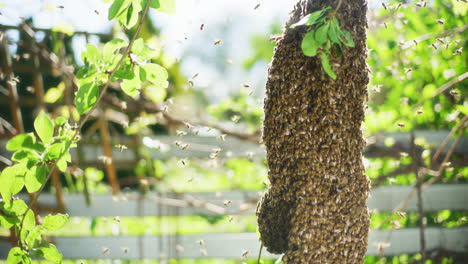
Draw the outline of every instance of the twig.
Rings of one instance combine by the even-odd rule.
[[[110,85],[113,77],[119,68],[122,64],[129,53],[138,35],[144,22],[145,17],[148,12],[152,0],[148,0],[144,10],[140,18],[138,25],[134,34],[129,44],[124,51],[119,61],[108,77],[108,81],[107,82],[102,89],[102,91],[97,100],[91,109],[80,121],[80,123],[73,136],[69,144],[65,148],[67,152],[72,142],[76,140],[79,132],[92,114],[103,97]],[[52,169],[48,174],[46,179],[38,191],[34,194],[29,203],[28,207],[24,213],[20,226],[22,228],[27,213],[36,203],[38,198],[44,189],[46,184],[56,169],[56,165],[58,161],[64,155],[66,151],[64,151],[52,164]]]
[[[402,48],[405,49],[411,47],[415,41],[418,43],[427,40],[432,39],[445,37],[450,35],[462,33],[466,30],[468,29],[468,24],[467,24],[462,27],[457,28],[445,31],[440,33],[432,34],[427,34],[406,42],[406,43],[403,44]]]
[[[447,144],[452,136],[454,135],[456,131],[460,129],[460,128],[464,123],[468,121],[468,116],[464,116],[462,120],[454,127],[440,145],[435,153],[432,158],[432,163],[435,163],[443,149]]]
[[[261,256],[263,247],[263,243],[261,242],[258,256],[257,263],[258,264],[260,264]]]
[[[419,107],[425,103],[426,101],[431,99],[437,96],[453,86],[461,82],[467,78],[468,78],[468,72],[463,73],[463,74],[456,77],[450,81],[441,86],[430,98],[426,98],[420,101],[411,108],[414,109],[415,109]]]

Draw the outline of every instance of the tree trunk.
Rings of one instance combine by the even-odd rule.
[[[367,4],[365,0],[343,0],[336,14],[341,26],[352,34],[355,44],[354,48],[344,47],[342,56],[338,56],[332,49],[331,63],[337,76],[336,80],[331,79],[323,70],[319,57],[304,57],[301,47],[302,37],[312,28],[303,26],[292,29],[288,27],[307,14],[330,6],[336,9],[339,0],[302,0],[295,6],[282,37],[278,42],[269,72],[266,88],[264,132],[263,139],[267,149],[270,187],[260,203],[257,210],[259,229],[264,246],[272,253],[285,253],[283,259],[286,264],[309,263],[362,263],[367,246],[369,223],[368,211],[366,205],[369,189],[369,180],[365,174],[362,158],[362,151],[365,144],[360,127],[364,118],[364,102],[367,98],[368,70],[366,63],[366,18]]]

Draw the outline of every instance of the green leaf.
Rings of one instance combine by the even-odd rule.
[[[341,45],[340,36],[340,32],[339,23],[336,17],[333,17],[332,21],[331,19],[330,27],[328,33],[328,35],[331,41],[339,45]]]
[[[68,151],[64,156],[57,161],[56,166],[59,170],[59,171],[64,172],[66,171],[67,167],[67,161],[65,155],[69,155]]]
[[[139,91],[141,87],[140,72],[140,68],[139,66],[135,66],[133,70],[134,74],[134,78],[130,79],[124,79],[120,85],[121,85],[121,89],[128,95],[132,97],[134,97],[139,94]]]
[[[82,52],[82,60],[90,64],[94,64],[98,65],[102,57],[101,58],[101,54],[99,50],[96,46],[89,44],[87,44],[86,47],[87,50],[84,52]]]
[[[44,219],[43,227],[51,231],[56,231],[60,229],[65,225],[68,220],[68,215],[66,214],[57,214],[55,215],[47,215]]]
[[[140,0],[132,0],[132,3],[126,11],[128,12],[124,15],[123,13],[119,18],[119,22],[121,22],[121,24],[127,28],[131,28],[137,24],[139,16],[139,12],[141,11],[141,5]]]
[[[145,74],[146,79],[157,87],[167,88],[168,84],[168,74],[167,70],[163,67],[157,64],[151,63],[146,64],[141,66],[142,70],[141,69],[141,74]]]
[[[315,35],[315,31],[309,31],[304,37],[302,41],[301,46],[303,53],[307,56],[312,57],[317,55],[317,51],[320,47],[319,43],[315,40],[314,35]]]
[[[57,249],[53,244],[47,243],[39,248],[39,249],[42,253],[45,259],[46,259],[54,263],[61,263],[63,257],[62,254],[59,253]]]
[[[53,144],[50,148],[47,149],[46,155],[46,159],[49,160],[54,160],[60,157],[62,153],[64,148],[64,144],[62,143],[55,143],[57,144]]]
[[[302,19],[290,26],[290,28],[294,28],[298,26],[306,25],[308,26],[316,24],[323,20],[323,15],[326,11],[331,9],[331,7],[328,7],[322,10],[316,11],[303,17]]]
[[[118,69],[114,75],[114,77],[117,79],[125,79],[130,80],[136,77],[135,76],[135,75],[131,69],[127,68],[120,68],[119,71]]]
[[[58,87],[53,87],[48,89],[44,97],[44,101],[47,103],[56,103],[59,99],[63,97],[64,92],[65,88],[65,84],[62,82],[61,82],[56,86]]]
[[[167,91],[165,88],[153,86],[154,85],[151,85],[144,88],[143,92],[145,95],[145,97],[149,99],[155,103],[159,103],[163,102],[167,95]]]
[[[16,217],[12,217],[4,216],[0,215],[0,226],[1,226],[6,229],[9,229],[14,225],[18,223],[19,223],[19,219]]]
[[[176,5],[175,0],[161,0],[157,1],[153,0],[151,4],[151,7],[155,8],[157,11],[166,13],[170,14],[174,14],[176,11]],[[159,2],[159,7],[154,7],[157,6],[156,2]]]
[[[79,88],[75,98],[75,104],[79,113],[82,115],[92,109],[98,98],[99,94],[99,89],[97,85],[93,82],[82,84]]]
[[[37,246],[38,242],[42,240],[41,238],[43,227],[41,226],[36,226],[29,231],[25,239],[25,241],[27,244],[29,248],[34,248]]]
[[[29,232],[33,231],[32,230],[35,226],[35,216],[33,211],[29,209],[24,217],[24,221],[22,221],[22,227],[20,230],[20,236],[21,240],[25,240]],[[21,219],[23,218],[21,215]]]
[[[14,161],[21,162],[25,162],[29,163],[31,161],[36,162],[40,159],[39,158],[36,153],[31,150],[27,149],[22,149],[17,151],[12,155],[11,159]]]
[[[6,264],[17,264],[23,261],[23,258],[27,256],[27,252],[23,251],[21,248],[17,247],[13,247],[9,252],[6,262]]]
[[[34,121],[34,127],[40,139],[46,144],[50,143],[53,137],[54,131],[54,124],[47,114],[43,111],[41,109],[41,111]]]
[[[145,44],[143,39],[141,38],[140,38],[135,41],[133,46],[132,47],[131,52],[136,55],[137,55],[137,62],[141,64],[142,63],[146,61],[151,59],[157,55],[158,51],[158,50],[152,48]]]
[[[25,186],[29,193],[31,193],[35,192],[40,189],[40,188],[45,182],[47,175],[47,168],[44,166],[35,166],[31,168],[26,172],[25,181]]]
[[[12,166],[7,167],[1,172],[0,177],[0,193],[5,201],[9,201],[12,195],[14,195],[21,191],[24,186],[24,176],[26,172],[26,167],[24,163],[20,163]]]
[[[6,146],[6,149],[10,151],[15,151],[24,148],[28,148],[33,149],[35,145],[35,137],[33,133],[29,133],[25,134],[20,134],[14,137],[9,140]]]
[[[127,42],[121,39],[112,39],[112,40],[106,43],[103,47],[102,53],[104,61],[109,62],[107,61],[112,61],[116,56],[115,57],[116,52],[120,50],[122,48],[127,46],[128,44]]]
[[[24,201],[20,199],[16,199],[18,200],[13,200],[11,204],[7,207],[5,207],[5,211],[6,210],[11,214],[18,215],[16,216],[24,214],[28,208],[28,207]]]
[[[150,5],[151,8],[158,9],[160,6],[159,0],[153,0]],[[148,1],[149,0],[144,0],[141,2],[141,6],[143,10],[144,9]]]
[[[345,30],[342,31],[342,36],[344,37],[343,42],[343,44],[349,47],[355,47],[355,44],[351,34],[349,34],[351,33]]]
[[[322,26],[317,28],[315,31],[315,39],[320,46],[326,42],[327,40],[328,30],[330,25],[331,24],[327,23]]]
[[[137,38],[139,39],[136,39],[131,49],[131,52],[137,55],[138,55],[143,52],[144,48],[145,48],[145,44],[143,39],[141,38]]]
[[[108,18],[108,20],[111,20],[121,15],[128,7],[132,2],[131,0],[115,0],[109,9]]]
[[[335,80],[337,76],[336,75],[333,70],[330,64],[329,58],[328,58],[327,54],[323,53],[322,52],[320,56],[321,58],[322,65],[325,71],[331,78]]]

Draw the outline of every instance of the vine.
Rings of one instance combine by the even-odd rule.
[[[129,96],[134,97],[139,94],[139,89],[144,82],[149,82],[158,87],[167,88],[168,84],[167,80],[168,74],[165,68],[150,61],[156,54],[155,50],[146,45],[141,38],[137,38],[150,7],[165,13],[173,13],[175,8],[175,0],[114,0],[110,6],[108,20],[117,19],[120,25],[126,28],[137,27],[129,43],[122,39],[112,39],[101,48],[88,44],[81,57],[86,64],[76,73],[76,83],[79,88],[75,96],[75,106],[81,117],[79,123],[73,127],[63,115],[53,119],[42,110],[34,121],[35,133],[26,133],[15,136],[6,145],[7,150],[14,152],[11,158],[15,163],[2,171],[0,175],[0,196],[0,225],[7,229],[13,228],[18,240],[18,245],[11,249],[7,258],[7,264],[31,263],[32,258],[44,258],[55,263],[62,262],[62,256],[54,245],[46,241],[43,236],[48,231],[60,230],[68,220],[68,215],[64,214],[47,215],[43,220],[42,224],[36,223],[35,213],[31,209],[35,204],[40,194],[56,169],[62,172],[66,171],[68,164],[71,160],[70,149],[76,147],[79,141],[79,135],[80,131],[104,96],[111,83],[120,82],[121,89]],[[28,193],[33,194],[29,204],[15,196],[25,188]]]
[[[332,7],[328,7],[309,14],[305,16],[298,22],[290,26],[292,28],[299,26],[315,26],[314,29],[306,33],[302,41],[301,46],[304,55],[311,57],[315,57],[319,54],[323,68],[330,77],[335,80],[337,77],[331,66],[329,58],[332,46],[336,46],[337,48],[338,54],[342,55],[342,45],[353,47],[355,46],[352,36],[349,32],[341,28],[338,20],[335,15],[339,7],[332,13]]]

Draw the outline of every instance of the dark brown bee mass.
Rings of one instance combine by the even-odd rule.
[[[333,264],[340,263],[362,263],[367,246],[369,219],[366,203],[369,190],[369,180],[365,174],[362,158],[362,151],[365,143],[361,131],[361,125],[364,119],[364,102],[367,98],[368,70],[366,63],[366,17],[367,5],[365,0],[343,1],[336,15],[342,27],[351,33],[356,44],[354,48],[343,47],[343,55],[339,56],[333,53],[330,59],[338,79],[332,80],[323,70],[319,57],[305,57],[301,49],[301,40],[310,27],[287,28],[307,14],[331,5],[334,9],[339,1],[331,0],[301,0],[296,6],[278,43],[269,72],[266,88],[264,132],[263,137],[267,150],[270,187],[258,206],[257,210],[259,229],[264,246],[272,253],[285,253],[283,260],[286,264],[311,263]]]

